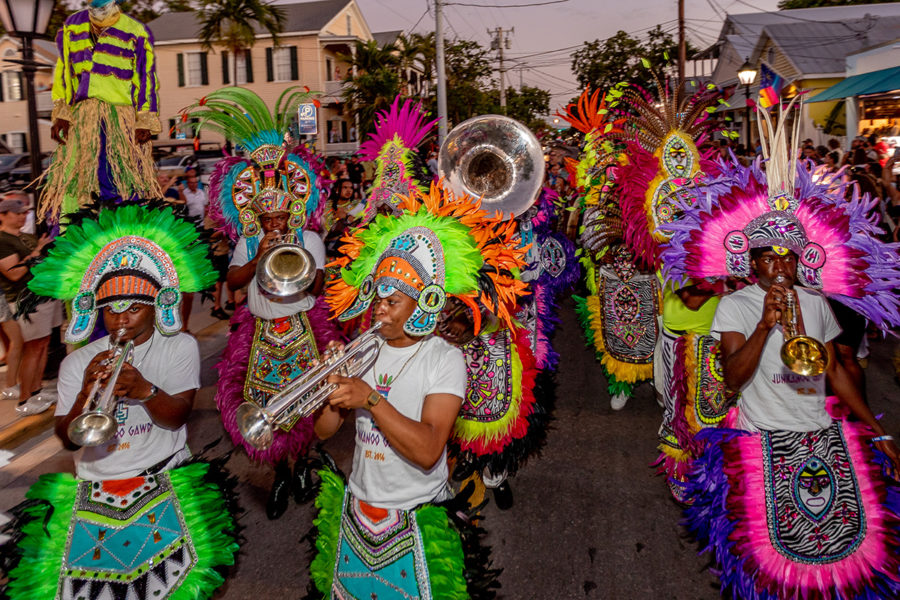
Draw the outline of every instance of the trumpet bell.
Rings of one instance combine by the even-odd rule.
[[[114,437],[118,427],[115,419],[111,414],[100,412],[87,412],[76,417],[69,425],[67,430],[69,438],[72,442],[80,446],[91,447],[98,446],[106,443]]]
[[[819,341],[809,336],[801,335],[786,340],[781,349],[781,358],[784,364],[793,372],[804,376],[816,376],[824,372],[828,364],[828,355],[825,346]]]
[[[239,430],[244,438],[254,447],[260,450],[266,450],[271,447],[274,439],[274,431],[273,426],[269,421],[268,417],[264,410],[249,402],[245,402],[239,406],[236,412],[236,420]]]
[[[311,286],[315,279],[316,265],[312,255],[299,244],[280,244],[270,249],[259,259],[256,270],[256,277],[257,283],[264,294],[278,299],[285,302],[291,302],[296,300]]]
[[[438,159],[439,173],[457,196],[465,194],[482,199],[482,209],[509,218],[517,216],[529,209],[538,197],[544,178],[544,164],[543,153],[540,143],[531,131],[521,123],[508,117],[497,115],[482,115],[465,121],[451,130],[440,149]]]

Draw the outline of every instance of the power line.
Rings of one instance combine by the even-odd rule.
[[[523,8],[564,3],[568,2],[570,0],[547,0],[549,1],[521,4],[480,4],[461,2],[449,2],[444,5],[451,6],[449,5],[464,6],[478,8]]]

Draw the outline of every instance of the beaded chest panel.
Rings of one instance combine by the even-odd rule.
[[[462,348],[467,368],[467,387],[459,418],[484,423],[496,421],[502,418],[509,410],[513,395],[512,382],[512,372],[511,341],[509,331],[504,329],[490,334],[484,334],[476,337]]]
[[[244,388],[244,399],[261,407],[266,406],[273,396],[311,367],[313,361],[320,358],[306,314],[302,312],[288,317],[269,320],[257,318]],[[299,418],[295,415],[293,419],[281,426],[285,431],[289,431]]]
[[[761,437],[765,485],[767,520],[771,543],[779,553],[794,561],[809,564],[829,563],[841,560],[856,551],[866,536],[866,518],[854,467],[851,462],[843,429],[840,421],[835,421],[829,428],[813,432],[763,431]]]
[[[416,599],[427,600],[432,598],[423,544],[414,511],[376,508],[362,502],[345,492],[333,583],[333,598],[344,600],[385,600]]]
[[[197,554],[187,530],[179,501],[172,489],[167,474],[99,482],[81,481],[79,486],[62,566],[57,598],[64,600],[104,597],[119,598],[164,598],[177,589],[197,562]]]
[[[652,362],[656,341],[659,334],[657,316],[659,312],[659,286],[655,275],[636,275],[627,281],[623,281],[606,269],[599,269],[598,274],[598,291],[602,312],[602,331],[605,348],[609,354],[619,361],[637,364],[648,364]]]
[[[696,363],[696,378],[695,389],[689,400],[693,405],[693,409],[698,423],[705,427],[715,426],[724,419],[736,401],[737,395],[729,392],[725,385],[718,340],[708,335],[694,336],[688,352],[693,350]]]

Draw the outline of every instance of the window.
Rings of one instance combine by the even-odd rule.
[[[179,87],[186,87],[204,86],[209,84],[207,62],[207,53],[203,52],[191,52],[189,53],[178,53],[176,57],[177,61],[178,75],[178,83]]]
[[[274,69],[274,81],[287,81],[291,80],[291,70],[290,53],[289,48],[285,47],[274,49],[273,53]]]
[[[286,46],[288,47],[266,48],[267,81],[274,82],[294,81],[299,79],[298,58],[298,50],[296,46]]]
[[[335,81],[334,74],[334,63],[332,57],[325,57],[326,71],[326,81]]]
[[[247,52],[241,51],[234,57],[236,61],[236,83],[239,85],[244,85],[248,83],[247,76],[248,71],[247,68]]]
[[[8,102],[19,101],[23,99],[22,90],[22,82],[21,73],[14,71],[4,71],[2,74],[2,84],[3,88],[2,93],[3,100]]]
[[[352,35],[352,24],[351,17],[348,13],[348,15],[346,15],[346,24],[347,34],[348,36]]]
[[[327,139],[328,143],[344,143],[348,136],[347,125],[346,121],[339,119],[335,119],[327,121]]]
[[[23,153],[27,151],[26,138],[26,134],[23,132],[11,132],[4,134],[4,140],[13,154]]]

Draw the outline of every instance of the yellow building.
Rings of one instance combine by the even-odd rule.
[[[0,139],[13,153],[24,153],[29,151],[27,103],[25,99],[25,87],[20,65],[0,60]],[[48,152],[54,149],[56,145],[51,139],[50,134],[51,125],[49,118],[52,107],[50,92],[53,76],[52,67],[36,71],[35,76],[36,96],[39,120],[40,148],[42,152]],[[33,45],[36,60],[47,65],[55,65],[57,55],[55,44],[41,40],[35,40]],[[0,39],[0,59],[22,59],[20,39],[4,35]]]
[[[356,40],[366,42],[374,38],[355,0],[322,0],[320,1],[277,5],[286,12],[283,33],[279,35],[279,46],[275,47],[269,34],[258,32],[254,46],[237,55],[237,84],[256,91],[271,107],[286,87],[300,85],[322,92],[316,143],[318,151],[327,155],[353,153],[358,146],[357,130],[351,117],[342,110],[341,90],[349,66],[339,56],[352,54]],[[205,51],[197,38],[201,27],[195,12],[165,14],[148,24],[154,36],[160,92],[160,108],[163,131],[159,139],[177,139],[180,133],[191,137],[192,132],[178,131],[176,116],[179,110],[218,88],[233,84],[233,58],[225,48],[216,45],[211,51]],[[204,132],[201,137],[205,141],[218,139],[215,135]]]

